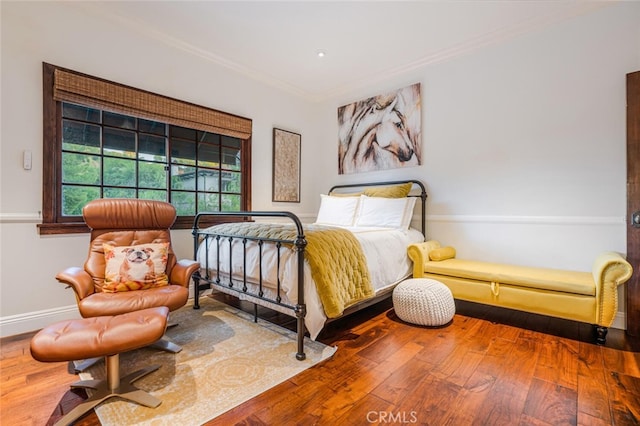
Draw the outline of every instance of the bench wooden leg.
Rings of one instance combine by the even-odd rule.
[[[594,332],[596,339],[596,343],[599,345],[604,345],[606,342],[606,336],[609,328],[601,326],[595,325],[594,326]]]

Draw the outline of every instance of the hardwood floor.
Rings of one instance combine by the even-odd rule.
[[[340,424],[507,425],[640,425],[640,341],[632,340],[621,330],[610,330],[606,346],[591,344],[591,327],[583,324],[457,301],[457,312],[452,323],[438,329],[405,324],[396,317],[389,300],[329,324],[318,340],[338,347],[336,354],[330,359],[302,373],[211,421],[206,425],[335,425]],[[82,392],[75,393],[67,387],[78,378],[68,373],[66,363],[43,364],[31,359],[28,347],[32,333],[1,339],[1,364],[0,425],[39,425],[52,424],[85,397]],[[289,317],[261,309],[261,317],[292,327]],[[78,425],[101,425],[96,415],[92,412],[78,421]],[[248,310],[252,308],[220,294],[217,298]]]

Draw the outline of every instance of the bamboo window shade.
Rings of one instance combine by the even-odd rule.
[[[252,120],[164,96],[67,70],[56,68],[54,72],[53,98],[57,101],[72,102],[113,112],[127,114],[142,118],[242,139],[248,139],[252,132]]]

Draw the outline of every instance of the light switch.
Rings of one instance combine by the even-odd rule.
[[[23,153],[23,169],[26,170],[31,170],[32,166],[32,152],[29,150],[24,150]]]

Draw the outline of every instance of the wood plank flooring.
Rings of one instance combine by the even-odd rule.
[[[590,326],[578,323],[457,301],[455,319],[445,327],[431,328],[406,324],[397,318],[388,300],[366,310],[329,324],[318,340],[339,348],[333,357],[210,421],[207,425],[358,425],[373,424],[472,425],[640,425],[640,342],[629,338],[622,330],[610,330],[606,346],[592,344]],[[1,359],[0,425],[39,425],[52,424],[85,397],[82,391],[72,391],[67,387],[78,378],[67,371],[67,363],[42,364],[32,359],[28,347],[32,333],[0,340]],[[261,317],[288,327],[294,325],[289,317],[266,310],[260,310]],[[101,425],[92,411],[76,423],[85,426]],[[217,295],[218,299],[251,311],[253,306],[240,303],[227,296]]]

